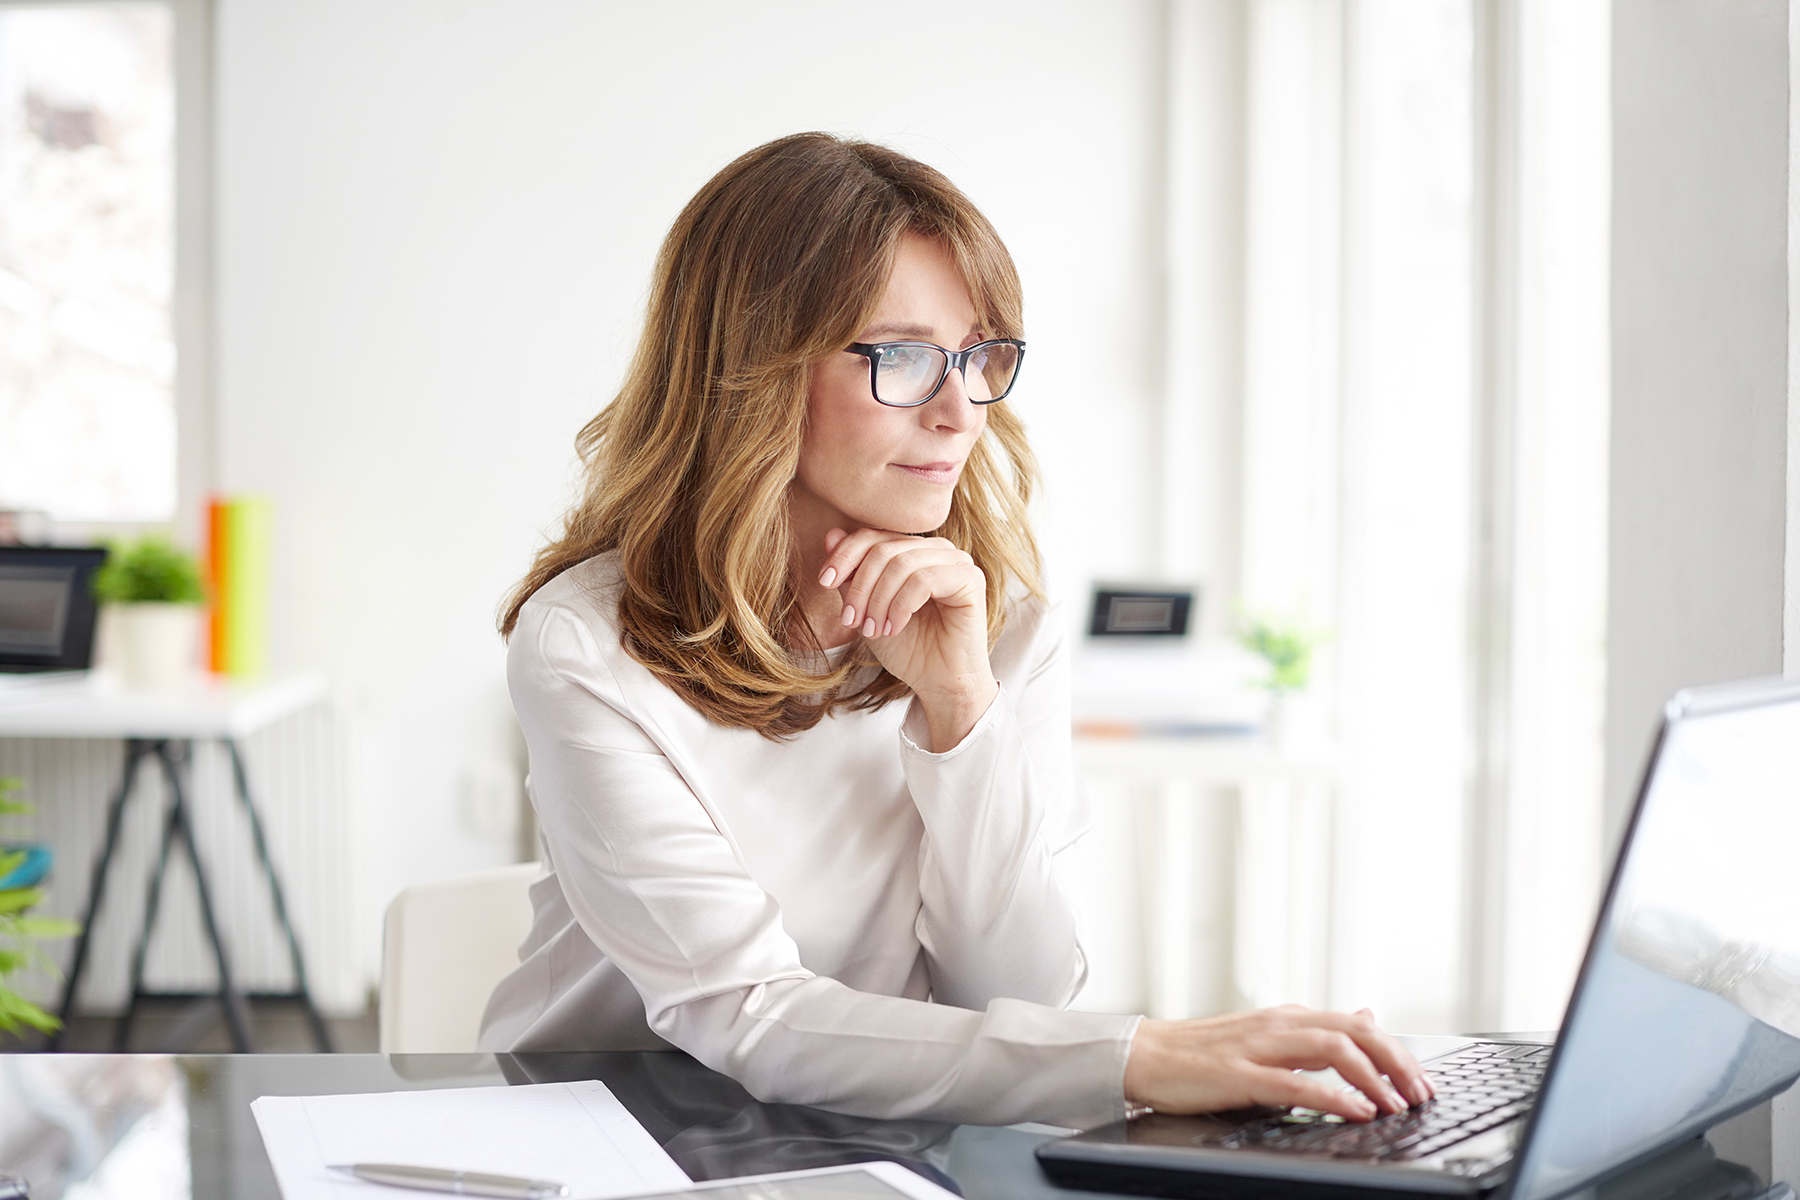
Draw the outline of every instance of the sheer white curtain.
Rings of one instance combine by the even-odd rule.
[[[1578,955],[1598,878],[1599,724],[1603,660],[1606,374],[1606,0],[1251,0],[1246,9],[1241,594],[1247,608],[1288,614],[1331,631],[1314,690],[1344,754],[1336,807],[1331,918],[1310,963],[1296,962],[1292,947],[1263,948],[1240,913],[1237,980],[1245,1001],[1371,1005],[1388,1025],[1417,1031],[1554,1024]],[[1278,842],[1245,805],[1242,904],[1276,903],[1303,883],[1267,849]]]

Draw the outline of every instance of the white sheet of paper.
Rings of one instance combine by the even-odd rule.
[[[260,1097],[251,1104],[284,1200],[372,1200],[387,1196],[419,1199],[424,1193],[369,1183],[327,1168],[333,1164],[383,1162],[512,1175],[565,1183],[574,1197],[613,1197],[689,1188],[689,1178],[600,1081],[320,1096]]]

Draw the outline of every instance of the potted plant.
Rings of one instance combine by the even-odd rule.
[[[128,544],[111,544],[105,564],[95,573],[92,586],[97,598],[114,607],[121,673],[128,685],[145,688],[174,687],[189,678],[196,665],[199,607],[206,600],[201,574],[196,559],[154,534]]]
[[[1294,699],[1309,684],[1314,654],[1323,637],[1300,622],[1255,615],[1243,623],[1238,639],[1240,644],[1267,663],[1268,673],[1259,683],[1272,694],[1264,730],[1271,741],[1283,746],[1292,744],[1300,733],[1294,720]]]
[[[44,898],[39,886],[48,857],[39,846],[0,846],[0,1031],[16,1036],[26,1025],[49,1034],[60,1026],[58,1019],[14,990],[8,981],[15,972],[34,964],[50,965],[40,946],[41,939],[71,936],[80,930],[76,923],[56,918],[29,915],[31,910]],[[17,779],[0,778],[0,814],[31,813],[31,806],[16,798],[20,784]]]

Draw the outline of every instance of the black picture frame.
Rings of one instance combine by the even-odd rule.
[[[1095,638],[1182,638],[1188,635],[1191,613],[1196,597],[1196,589],[1164,586],[1133,587],[1128,585],[1097,585],[1094,591],[1088,634]]]
[[[93,574],[104,562],[108,551],[99,547],[61,547],[0,545],[0,673],[87,670],[91,665],[98,604],[91,588]],[[54,598],[61,611],[51,614],[51,628],[42,632],[27,627],[42,614],[15,609],[11,620],[7,614],[9,584],[60,584]],[[18,605],[43,605],[46,591],[40,587],[18,599]],[[15,586],[14,593],[24,593],[26,589]]]

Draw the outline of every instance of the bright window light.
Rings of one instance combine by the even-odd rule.
[[[176,492],[175,352],[171,318],[173,275],[174,103],[171,12],[163,5],[139,3],[0,8],[0,508],[42,510],[58,520],[163,521],[173,516]]]

